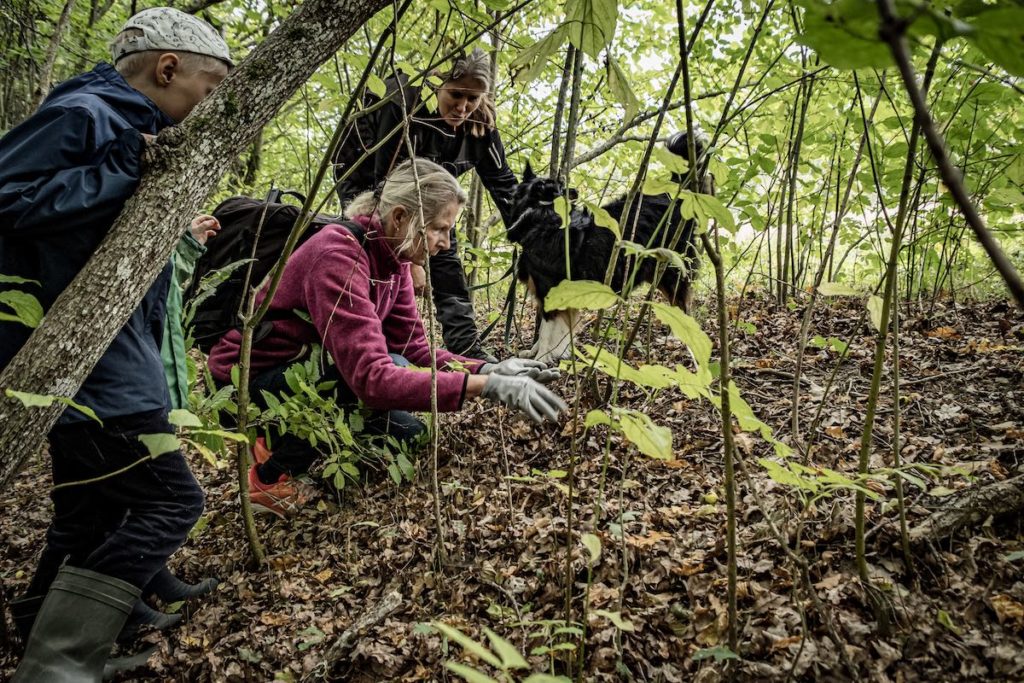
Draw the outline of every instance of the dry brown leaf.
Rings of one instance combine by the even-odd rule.
[[[992,595],[989,602],[995,612],[1000,624],[1010,621],[1014,622],[1018,627],[1024,627],[1024,604],[1005,594]]]

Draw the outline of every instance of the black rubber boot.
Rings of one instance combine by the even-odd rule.
[[[33,624],[42,605],[45,596],[31,596],[12,600],[9,605],[16,629],[20,636],[23,644],[27,643]]]
[[[180,623],[183,615],[177,613],[169,614],[156,610],[148,605],[140,598],[133,606],[130,614],[125,624],[117,638],[118,643],[132,640],[143,626],[151,626],[157,630],[166,630]]]
[[[101,680],[111,648],[134,605],[139,599],[141,590],[131,584],[106,575],[64,565],[51,586],[36,618],[21,662],[13,678],[13,683],[97,683]]]
[[[195,584],[188,584],[178,578],[166,566],[156,574],[146,587],[143,594],[154,595],[165,603],[173,603],[196,598],[208,594],[214,590],[220,582],[214,578],[207,578]]]

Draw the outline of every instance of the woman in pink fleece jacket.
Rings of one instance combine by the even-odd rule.
[[[453,177],[437,164],[421,159],[401,163],[386,180],[378,196],[368,191],[352,200],[346,214],[366,231],[363,244],[343,225],[327,225],[295,251],[288,263],[268,313],[273,328],[253,344],[251,358],[253,398],[261,402],[263,389],[275,395],[289,390],[283,376],[288,367],[306,356],[311,345],[320,344],[334,362],[324,379],[340,380],[332,392],[339,403],[353,404],[358,401],[375,412],[366,422],[367,430],[408,441],[420,436],[426,426],[406,411],[430,411],[431,374],[406,367],[410,363],[424,368],[431,365],[430,350],[414,298],[410,264],[424,265],[429,256],[448,247],[450,231],[467,196]],[[492,365],[437,349],[437,408],[442,411],[458,411],[467,398],[484,397],[520,410],[537,422],[556,420],[565,402],[541,384],[556,378],[558,373],[535,361],[510,359]],[[275,441],[273,454],[257,447],[257,464],[250,472],[250,494],[255,507],[282,516],[295,511],[310,497],[308,485],[293,477],[304,474],[320,454],[303,440],[287,434]],[[221,339],[210,352],[209,367],[215,379],[226,384],[239,357],[240,331],[234,330]],[[456,361],[469,372],[448,367],[449,361]],[[308,321],[295,312],[308,313]]]

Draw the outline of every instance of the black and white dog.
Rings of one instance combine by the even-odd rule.
[[[569,330],[575,327],[578,317],[576,310],[543,311],[544,300],[551,289],[566,279],[604,281],[616,240],[612,231],[598,225],[589,210],[572,208],[568,224],[569,274],[566,267],[566,236],[561,227],[562,221],[554,207],[554,199],[563,195],[570,203],[578,197],[576,191],[553,179],[536,177],[527,164],[523,182],[518,185],[514,194],[514,215],[518,216],[507,232],[508,239],[522,246],[517,275],[533,294],[543,314],[538,340],[531,349],[522,352],[518,355],[550,363],[569,357]],[[666,268],[657,287],[671,303],[687,311],[692,301],[691,284],[696,271],[697,259],[693,220],[683,223],[679,204],[669,194],[636,196],[628,221],[623,219],[624,197],[602,207],[619,223],[624,238],[649,248],[671,247],[684,258],[685,272],[673,267]],[[643,282],[653,283],[657,264],[653,259],[631,260],[637,270],[632,282],[627,282],[627,257],[620,252],[612,273],[611,288],[623,295],[627,286]],[[687,134],[679,132],[668,140],[668,149],[679,156],[687,157]],[[698,161],[703,157],[703,146],[698,137],[696,147]],[[671,244],[678,234],[678,242]]]

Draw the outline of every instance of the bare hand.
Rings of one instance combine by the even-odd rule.
[[[215,236],[221,228],[218,219],[210,215],[201,214],[195,217],[192,221],[190,228],[190,232],[194,238],[199,244],[204,245],[209,238]]]

